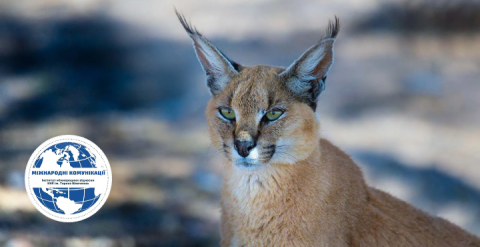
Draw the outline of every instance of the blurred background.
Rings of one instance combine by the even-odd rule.
[[[335,63],[330,72],[325,92],[321,94],[318,110],[322,125],[322,135],[349,153],[361,165],[369,184],[387,191],[432,214],[441,216],[476,234],[480,233],[480,2],[471,0],[445,1],[432,0],[404,1],[395,0],[279,1],[267,0],[245,1],[195,0],[173,1],[149,0],[0,0],[0,246],[17,247],[42,246],[219,246],[219,199],[222,165],[209,142],[204,113],[209,96],[203,72],[195,57],[191,42],[174,15],[174,5],[230,58],[244,65],[265,64],[287,66],[323,35],[328,21],[336,15],[342,20],[342,30],[337,40]],[[52,137],[66,134],[80,135],[93,141],[107,154],[113,173],[112,191],[104,207],[89,219],[71,224],[55,222],[40,214],[29,200],[24,187],[24,173],[29,157],[38,145]]]

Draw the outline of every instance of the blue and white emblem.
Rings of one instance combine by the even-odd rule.
[[[41,213],[50,218],[62,222],[75,222],[80,221],[89,217],[98,211],[105,202],[108,197],[111,188],[112,178],[110,166],[105,154],[92,142],[82,137],[69,135],[64,135],[53,138],[45,142],[37,148],[30,158],[26,170],[25,179],[26,189],[30,199],[34,205]]]

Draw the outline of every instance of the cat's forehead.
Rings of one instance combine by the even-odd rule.
[[[266,108],[274,102],[285,95],[284,91],[285,89],[281,84],[281,80],[277,75],[284,69],[263,65],[259,65],[251,67],[243,68],[238,75],[232,82],[229,98],[231,98],[231,105],[244,108]]]

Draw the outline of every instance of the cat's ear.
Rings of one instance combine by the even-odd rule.
[[[200,62],[206,74],[206,83],[213,95],[215,95],[222,91],[230,81],[232,76],[237,75],[240,65],[230,60],[217,48],[192,26],[188,23],[183,15],[181,15],[175,8],[175,11],[182,25],[193,41],[194,48],[198,59]]]
[[[325,88],[325,83],[327,76],[327,74],[334,60],[334,43],[339,30],[339,19],[335,16],[335,21],[329,23],[326,36],[319,42],[310,48],[298,59],[283,72],[279,76],[284,78],[288,88],[296,95],[300,97],[305,98],[310,102],[312,107],[315,109],[318,97]]]

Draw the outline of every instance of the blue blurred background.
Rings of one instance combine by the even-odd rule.
[[[0,2],[0,245],[12,247],[47,246],[219,246],[219,199],[222,165],[209,142],[203,111],[210,96],[189,39],[174,15],[174,5],[229,57],[243,65],[266,64],[287,66],[322,36],[329,20],[338,14],[343,27],[337,40],[335,62],[317,110],[322,124],[322,135],[351,154],[361,166],[370,185],[383,189],[432,214],[442,216],[475,234],[480,234],[480,17],[480,4],[476,1],[392,0],[282,1],[264,0],[248,1],[72,0],[12,0]],[[97,214],[79,223],[67,224],[53,221],[40,214],[28,199],[24,186],[24,171],[29,157],[36,147],[49,138],[64,134],[80,135],[92,140],[106,153],[112,167],[113,183],[109,200]]]

